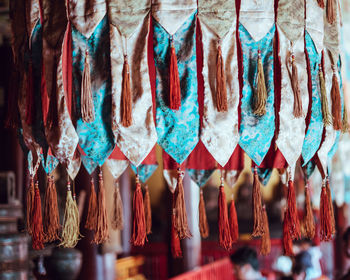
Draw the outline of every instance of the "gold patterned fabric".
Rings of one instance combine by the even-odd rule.
[[[203,67],[202,71],[204,82],[204,101],[203,124],[201,130],[201,140],[205,146],[214,158],[221,166],[225,165],[231,156],[238,143],[239,138],[238,125],[239,86],[238,79],[237,50],[236,39],[236,22],[235,1],[212,1],[200,0],[198,3],[198,16],[200,23],[202,36],[201,36],[203,48]],[[216,91],[216,83],[217,53],[219,44],[221,48],[226,83],[228,110],[224,112],[219,112],[216,107],[215,99]]]
[[[304,0],[297,0],[293,1],[283,0],[278,1],[277,31],[279,36],[279,56],[281,64],[281,87],[280,98],[281,102],[279,114],[279,130],[278,137],[276,141],[277,146],[285,158],[287,162],[293,169],[301,153],[305,135],[305,119],[308,111],[309,95],[308,90],[307,67],[304,50],[305,46],[304,41],[304,23],[305,11]],[[298,72],[298,80],[303,113],[301,117],[295,117],[293,113],[294,101],[294,94],[292,84],[292,57],[294,55],[295,59],[294,63]]]
[[[150,6],[151,2],[149,0],[137,1],[124,1],[114,0],[108,2],[108,11],[110,26],[111,67],[112,87],[112,125],[117,145],[126,157],[137,167],[144,160],[156,143],[157,139],[153,115],[152,98],[147,57],[147,42],[149,33],[150,11]],[[130,75],[132,98],[132,124],[128,127],[123,126],[121,120],[122,83],[123,79],[122,74],[125,55],[127,57],[130,69]]]

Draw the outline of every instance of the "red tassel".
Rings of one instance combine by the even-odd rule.
[[[95,189],[94,182],[93,178],[91,178],[90,189],[90,196],[89,201],[88,212],[85,225],[85,228],[91,230],[96,230],[97,226],[97,216],[98,212],[97,203],[97,198]]]
[[[224,112],[228,110],[227,100],[226,81],[225,73],[224,68],[224,64],[222,56],[221,46],[219,45],[218,44],[217,55],[217,59],[216,80],[216,103],[218,112]]]
[[[40,250],[44,248],[44,243],[43,245],[44,239],[43,225],[42,216],[41,201],[40,194],[38,186],[38,182],[36,182],[35,185],[34,207],[33,210],[32,231],[32,241],[33,249],[38,250]]]
[[[230,227],[228,219],[228,212],[226,200],[226,196],[224,190],[223,179],[222,181],[219,189],[218,204],[218,216],[219,238],[219,243],[224,249],[228,250],[232,247],[232,243],[230,231]]]
[[[34,98],[33,71],[32,61],[29,62],[27,77],[26,100],[26,118],[25,120],[28,125],[29,125],[33,124],[34,118],[34,105],[35,103]]]
[[[173,206],[171,222],[171,248],[172,256],[175,258],[182,258],[182,253],[180,239],[177,232],[175,227],[176,213],[174,206],[175,204],[175,197],[173,194]]]
[[[301,238],[301,233],[296,204],[296,199],[294,185],[293,181],[290,179],[288,182],[287,206],[287,214],[289,215],[290,221],[290,227],[289,229],[292,240]]]
[[[57,199],[57,195],[56,188],[53,176],[49,176],[48,181],[48,187],[46,188],[44,204],[44,217],[43,221],[45,236],[45,242],[52,242],[59,239],[59,231],[61,227],[59,221],[59,213]]]
[[[334,65],[332,66],[333,70],[332,85],[331,92],[332,108],[332,112],[333,126],[335,130],[341,130],[342,128],[341,106],[341,102],[339,85],[338,80],[336,73],[335,67]]]
[[[313,239],[315,235],[315,225],[312,208],[311,203],[309,185],[308,187],[308,183],[305,188],[305,214],[303,224],[304,224],[304,228],[305,236],[310,239]]]
[[[175,212],[175,228],[177,232],[180,239],[182,239],[192,237],[192,235],[189,229],[188,224],[186,208],[184,196],[183,182],[183,178],[184,174],[179,168],[178,170],[177,185],[175,191],[175,202],[174,206]]]
[[[328,197],[330,213],[331,217],[332,233],[332,235],[335,235],[336,231],[335,225],[335,221],[333,205],[331,194],[329,179],[327,176],[326,185],[327,197]]]
[[[207,238],[209,235],[209,228],[206,214],[204,198],[202,188],[200,191],[200,196],[199,207],[198,212],[199,210],[199,227],[200,233],[202,238]]]
[[[321,192],[320,203],[320,235],[321,241],[330,241],[332,238],[332,226],[330,208],[329,203],[329,199],[328,197],[326,188],[325,183],[323,183]]]
[[[299,83],[298,70],[296,65],[295,58],[294,54],[292,54],[292,63],[291,61],[292,67],[291,82],[294,95],[294,100],[293,113],[294,117],[299,118],[303,116],[302,102],[301,97],[300,87]]]
[[[147,240],[146,233],[146,224],[143,199],[141,187],[138,176],[136,178],[136,189],[134,193],[133,200],[133,231],[132,235],[131,242],[134,246],[143,246],[146,240]]]
[[[32,221],[33,217],[34,201],[34,179],[35,178],[31,177],[30,184],[27,190],[26,201],[26,227],[28,234],[32,235]]]
[[[232,243],[234,243],[238,241],[239,235],[238,221],[237,216],[235,204],[233,196],[230,205],[230,213],[229,217],[230,231]]]
[[[264,256],[267,256],[271,251],[271,242],[270,235],[269,226],[266,208],[264,204],[263,209],[263,217],[264,233],[261,240],[260,254]]]
[[[293,246],[290,228],[291,228],[291,221],[290,214],[287,209],[285,212],[285,213],[283,225],[283,242],[284,255],[289,256],[294,256],[293,250]]]
[[[254,226],[252,236],[255,237],[259,237],[263,236],[264,232],[263,222],[262,211],[262,207],[261,194],[260,183],[257,171],[257,170],[256,166],[254,169],[253,190],[252,196],[253,212]]]
[[[123,77],[122,85],[121,106],[121,120],[123,127],[127,127],[131,126],[132,122],[132,96],[130,82],[130,72],[129,68],[128,59],[126,55],[124,56]]]
[[[180,83],[179,74],[178,70],[176,53],[175,49],[172,38],[171,40],[170,55],[170,59],[169,80],[169,99],[170,109],[175,110],[179,110],[181,105],[181,94]]]

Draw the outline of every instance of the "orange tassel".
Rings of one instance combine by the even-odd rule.
[[[33,210],[32,231],[32,241],[33,249],[38,250],[40,250],[44,248],[44,235],[42,217],[41,201],[39,188],[38,187],[38,182],[36,182],[35,185],[34,207]]]
[[[86,52],[85,59],[84,68],[82,76],[81,93],[81,110],[82,120],[87,123],[89,123],[94,122],[95,118],[94,105],[93,100],[93,96],[91,86],[90,68],[89,59],[89,54],[87,50]]]
[[[31,177],[30,182],[30,184],[27,190],[26,201],[26,227],[28,234],[32,235],[32,222],[34,203],[34,177]]]
[[[128,60],[127,56],[125,54],[124,58],[123,75],[122,87],[121,102],[121,120],[123,127],[127,127],[131,126],[132,122],[132,96],[130,82],[130,74]]]
[[[97,198],[94,183],[93,177],[92,179],[91,177],[90,194],[89,203],[87,219],[86,218],[85,228],[91,230],[96,230],[97,226],[97,215],[98,211],[97,206]]]
[[[146,240],[147,240],[146,233],[146,223],[144,209],[143,199],[140,181],[138,176],[136,176],[136,189],[134,193],[133,200],[133,231],[132,235],[131,242],[134,246],[143,246]]]
[[[266,208],[264,204],[263,209],[263,213],[262,215],[263,217],[264,233],[262,237],[260,250],[260,254],[264,256],[268,255],[271,251],[271,242],[270,235],[269,226]]]
[[[260,183],[257,171],[257,170],[256,166],[254,169],[253,190],[252,196],[253,212],[254,226],[252,236],[255,237],[259,237],[263,236],[264,232],[263,224],[262,209],[262,203],[261,194]]]
[[[233,196],[230,205],[230,213],[229,217],[230,231],[232,243],[234,243],[238,241],[239,235],[238,221],[237,216],[235,204]]]
[[[342,128],[341,108],[340,90],[339,87],[338,79],[336,73],[335,66],[332,66],[333,70],[332,85],[331,91],[332,107],[332,112],[333,126],[335,130],[341,130]]]
[[[287,205],[287,213],[290,219],[290,227],[289,229],[292,240],[297,239],[299,239],[301,236],[300,224],[299,222],[296,204],[296,199],[294,185],[293,181],[289,178],[288,184]]]
[[[204,198],[202,188],[200,191],[199,210],[199,227],[200,233],[202,238],[207,238],[209,235],[209,228],[206,214]]]
[[[336,17],[335,13],[335,9],[334,5],[338,5],[337,4],[333,2],[337,0],[327,0],[327,7],[326,12],[327,22],[328,20],[329,24],[333,24],[335,21],[335,17]]]
[[[292,69],[291,82],[294,95],[294,100],[293,113],[294,117],[299,118],[303,116],[302,102],[301,97],[299,81],[298,72],[295,61],[295,57],[293,53],[291,59],[292,59],[291,63],[292,65]]]
[[[189,229],[188,225],[186,208],[184,196],[183,182],[183,178],[184,174],[179,168],[178,170],[177,185],[175,191],[175,203],[174,207],[175,209],[175,228],[177,232],[180,239],[189,238],[187,237],[192,237],[192,235]]]
[[[324,74],[322,68],[322,64],[319,64],[319,69],[318,73],[319,79],[320,88],[321,98],[322,111],[323,121],[324,125],[327,126],[331,124],[331,116],[330,116],[328,100],[326,90]]]
[[[324,7],[324,0],[317,0],[319,7],[323,9]]]
[[[228,250],[232,247],[232,243],[230,231],[230,227],[228,219],[228,212],[226,200],[226,196],[224,190],[223,179],[221,179],[222,181],[219,189],[218,206],[218,216],[219,238],[219,243],[224,249]]]
[[[304,223],[303,221],[304,227],[305,237],[306,237],[312,240],[314,238],[315,234],[315,225],[312,208],[311,203],[309,185],[308,187],[308,183],[305,187],[305,210]]]
[[[225,73],[224,68],[224,64],[222,56],[221,46],[219,45],[218,44],[217,54],[217,58],[216,79],[216,103],[218,112],[223,112],[228,110],[227,100],[226,81]]]
[[[119,185],[118,182],[116,188],[115,186],[114,197],[114,204],[113,213],[112,224],[112,228],[116,230],[122,230],[124,225],[123,212],[123,206],[120,192]]]
[[[332,225],[330,209],[329,203],[329,199],[327,194],[327,190],[324,181],[323,183],[321,192],[320,203],[320,235],[321,241],[330,241],[332,238]]]
[[[97,244],[105,243],[109,238],[109,231],[108,227],[107,214],[105,196],[105,190],[103,180],[103,176],[102,171],[100,171],[99,176],[99,187],[97,217],[96,231],[95,233],[93,242]]]
[[[171,222],[172,220],[171,229],[171,250],[173,258],[182,258],[182,253],[180,239],[177,232],[175,228],[176,212],[174,208],[173,208],[172,217]],[[174,204],[174,195],[173,197],[173,205],[174,207],[175,202]]]
[[[293,246],[290,228],[291,228],[291,221],[290,214],[288,210],[286,210],[285,213],[283,225],[283,242],[284,255],[289,256],[294,256],[293,250]]]
[[[332,235],[335,235],[336,231],[335,224],[334,210],[333,205],[331,194],[329,179],[327,176],[326,184],[327,198],[328,196],[329,205],[331,220],[332,231]]]
[[[43,221],[45,236],[45,242],[52,242],[59,239],[59,235],[58,235],[60,228],[59,217],[59,213],[57,201],[57,195],[56,188],[53,176],[48,176],[48,187],[46,188],[44,204],[44,223]]]
[[[170,109],[175,110],[179,110],[181,105],[181,95],[180,82],[178,69],[176,53],[172,38],[171,37],[170,58],[169,80],[169,99]]]
[[[148,186],[146,184],[145,188],[144,203],[145,210],[146,228],[146,233],[147,235],[152,233],[152,215],[150,198]]]

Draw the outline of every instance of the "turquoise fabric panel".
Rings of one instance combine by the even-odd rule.
[[[196,53],[196,13],[190,16],[173,36],[173,41],[176,52],[180,79],[181,95],[181,107],[178,111],[169,109],[169,87],[169,63],[170,57],[171,37],[163,27],[155,20],[153,20],[154,34],[153,40],[154,50],[154,58],[156,69],[156,128],[158,136],[158,143],[176,162],[181,163],[187,158],[199,141],[199,113],[197,97],[197,76]]]
[[[139,175],[139,178],[142,183],[144,183],[151,177],[158,167],[158,164],[152,164],[148,165],[142,164],[138,166],[138,168],[133,165],[131,165],[131,167],[134,173]]]
[[[239,34],[242,46],[243,58],[243,86],[241,102],[241,115],[240,136],[239,145],[256,164],[260,165],[268,151],[270,147],[272,139],[274,135],[275,125],[274,98],[274,66],[273,43],[275,32],[275,27],[274,25],[264,38],[257,42],[253,40],[249,33],[242,24],[239,24]],[[253,95],[257,85],[257,72],[258,52],[259,48],[261,51],[261,56],[264,68],[265,81],[268,95],[266,107],[266,115],[259,117],[253,114],[252,105]]]
[[[215,171],[215,169],[211,170],[203,170],[187,169],[187,171],[192,180],[200,187],[203,187],[207,182],[211,176]]]
[[[321,96],[319,90],[319,80],[318,78],[319,64],[321,61],[322,53],[318,54],[316,48],[312,39],[306,30],[305,35],[306,49],[308,53],[310,66],[312,85],[312,99],[311,114],[310,123],[306,133],[302,149],[302,157],[305,165],[311,160],[319,148],[322,139],[323,127],[323,120],[322,111]]]
[[[40,154],[41,160],[42,165],[46,173],[47,174],[51,174],[55,169],[58,166],[59,162],[53,155],[47,155],[46,160],[45,159],[43,154]]]
[[[113,151],[115,143],[113,134],[111,128],[111,88],[110,63],[109,24],[108,26],[107,15],[96,28],[93,34],[88,38],[84,37],[79,31],[72,26],[73,56],[73,80],[74,96],[76,108],[76,130],[79,137],[79,145],[89,159],[101,166]],[[81,117],[81,84],[84,67],[86,49],[90,57],[90,65],[91,83],[95,113],[95,120],[91,123],[84,123]],[[90,170],[91,166],[85,165],[89,162],[87,159],[82,162],[86,168]]]
[[[257,171],[260,182],[265,186],[266,186],[271,177],[273,169],[269,168],[257,168]],[[254,171],[254,169],[252,169],[252,174]]]

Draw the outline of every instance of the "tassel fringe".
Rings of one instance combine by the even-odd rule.
[[[264,204],[263,209],[262,217],[263,216],[264,233],[261,240],[260,254],[264,256],[267,256],[271,251],[271,242],[270,235],[269,226],[266,208]]]
[[[200,191],[199,210],[199,227],[200,233],[202,238],[207,238],[209,235],[209,228],[206,214],[204,198],[202,188]]]
[[[349,126],[348,115],[346,103],[344,101],[344,109],[343,113],[342,126],[342,133],[348,133],[349,131]]]
[[[291,59],[292,69],[291,82],[294,95],[294,100],[293,113],[294,117],[299,118],[303,116],[303,112],[301,96],[299,81],[298,72],[297,67],[295,61],[295,57],[293,53]]]
[[[182,253],[180,239],[177,232],[175,228],[175,222],[176,218],[175,209],[173,209],[172,217],[171,236],[171,250],[173,258],[182,258]]]
[[[90,68],[89,59],[89,54],[87,50],[86,52],[85,59],[84,68],[82,76],[81,93],[81,110],[82,120],[87,123],[89,123],[94,122],[95,118],[95,116],[93,98],[91,86]]]
[[[150,200],[149,189],[147,185],[145,186],[144,203],[145,210],[146,228],[146,233],[147,235],[152,233],[152,217],[151,204]]]
[[[218,112],[224,112],[228,110],[227,99],[226,82],[226,78],[224,68],[224,64],[222,56],[221,46],[219,45],[218,44],[217,55],[217,59],[216,80],[216,103]]]
[[[257,83],[257,89],[253,97],[253,113],[258,116],[262,116],[266,114],[266,113],[267,91],[265,81],[264,71],[261,56],[261,52],[259,49],[258,53],[257,72],[258,70]]]
[[[127,56],[125,54],[124,58],[123,75],[122,87],[121,104],[121,122],[124,127],[128,127],[131,126],[132,122],[132,96],[130,82],[130,74],[128,60]]]
[[[219,237],[219,243],[225,250],[229,250],[232,246],[232,242],[231,238],[230,227],[228,219],[228,212],[226,200],[226,196],[224,191],[223,178],[219,189],[218,206],[218,215]]]
[[[300,239],[301,237],[301,233],[296,204],[296,199],[294,185],[293,181],[290,179],[288,183],[288,187],[287,202],[288,204],[287,211],[290,221],[289,228],[291,240]]]
[[[232,243],[236,243],[238,240],[239,236],[239,232],[237,215],[234,198],[232,196],[232,199],[230,205],[230,212],[229,219],[230,231]]]
[[[308,183],[305,187],[305,212],[304,221],[303,221],[305,237],[306,237],[311,240],[314,238],[315,234],[315,225],[312,208],[311,203],[309,185],[308,187]]]
[[[335,70],[335,66],[332,66],[333,70],[332,85],[331,91],[332,107],[332,114],[333,126],[335,130],[341,130],[342,128],[341,108],[341,105],[340,92],[338,80]]]
[[[46,188],[44,204],[44,222],[45,242],[52,242],[59,239],[59,231],[61,227],[59,221],[59,213],[57,199],[57,195],[56,188],[53,176],[48,176],[48,187]]]
[[[320,86],[321,98],[322,111],[323,121],[324,125],[327,126],[331,124],[331,116],[329,111],[329,107],[327,95],[326,90],[324,75],[322,70],[322,66],[323,65],[319,64],[319,73],[318,71],[319,77]]]
[[[326,183],[326,187],[327,195],[329,203],[329,209],[331,220],[331,224],[332,228],[331,232],[333,236],[334,236],[336,232],[335,223],[335,218],[334,213],[333,202],[332,200],[330,186],[329,179],[327,176]]]
[[[324,0],[317,0],[319,7],[323,9],[324,7]]]
[[[95,189],[94,182],[93,178],[91,178],[90,191],[89,205],[88,209],[88,213],[86,221],[85,226],[86,229],[93,230],[95,231],[97,228],[97,204],[97,198]]]
[[[35,185],[35,190],[33,214],[32,227],[32,241],[33,249],[38,250],[40,250],[44,248],[44,233],[43,229],[42,212],[41,203],[40,192],[38,186],[38,182],[36,182]]]
[[[34,199],[34,178],[32,177],[30,181],[30,184],[27,190],[26,201],[26,228],[29,235],[32,235],[32,221],[33,217]]]
[[[124,226],[123,211],[123,205],[121,197],[119,184],[118,182],[116,188],[115,186],[114,195],[114,204],[113,211],[112,228],[116,230],[122,230]]]
[[[252,196],[253,212],[254,226],[252,236],[255,237],[259,237],[263,236],[264,232],[263,220],[262,213],[262,201],[261,194],[260,183],[258,175],[257,170],[258,169],[254,168],[253,190]]]
[[[136,178],[136,189],[134,193],[133,202],[133,230],[131,242],[134,246],[143,246],[146,240],[147,240],[146,233],[146,223],[144,209],[143,199],[141,187],[138,176]]]
[[[330,208],[329,204],[329,200],[326,187],[325,182],[323,182],[321,193],[320,202],[320,235],[321,241],[330,241],[332,238],[332,225]]]
[[[70,186],[70,182],[68,182],[67,187],[67,194],[63,226],[60,246],[66,247],[67,248],[71,248],[75,247],[80,238],[79,226],[80,224],[79,217],[79,213],[76,201],[73,198]]]
[[[180,239],[182,239],[192,237],[192,235],[189,229],[188,224],[186,208],[184,196],[183,182],[184,172],[179,169],[178,170],[177,185],[175,191],[175,206],[174,204],[175,212],[175,228],[177,232]]]
[[[109,238],[109,232],[107,218],[107,214],[105,196],[105,189],[103,181],[103,177],[102,170],[99,174],[99,187],[97,217],[96,231],[94,237],[93,242],[97,244],[105,243]]]
[[[336,17],[335,13],[335,9],[334,5],[338,5],[335,3],[333,3],[337,0],[327,0],[327,5],[326,12],[327,22],[328,20],[329,24],[333,24],[335,21],[335,17]]]

